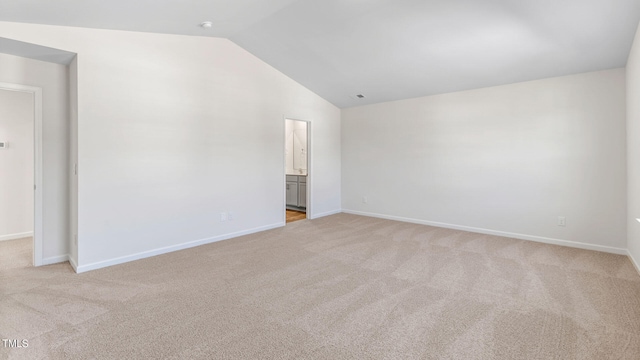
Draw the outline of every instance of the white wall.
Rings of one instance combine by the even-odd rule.
[[[0,151],[0,203],[0,240],[6,240],[32,236],[34,219],[33,193],[34,175],[34,99],[32,94],[23,92],[4,90],[0,90],[0,141],[9,143],[9,147]]]
[[[24,58],[0,53],[0,82],[18,84],[42,88],[43,108],[43,244],[43,256],[44,264],[63,260],[69,252],[68,215],[69,208],[68,177],[68,145],[69,141],[68,106],[69,102],[68,89],[68,67],[61,65]]]
[[[0,31],[4,37],[61,49],[77,53],[78,91],[78,270],[82,271],[284,224],[283,147],[284,117],[311,120],[313,180],[311,186],[312,218],[340,210],[340,110],[229,41],[224,39],[49,26],[0,22]],[[234,221],[219,222],[222,211],[233,211]]]
[[[634,219],[640,218],[640,28],[639,26],[630,54],[627,65],[627,77],[626,81],[627,89],[627,160],[628,219],[627,224],[627,228],[628,240],[627,245],[631,256],[640,272],[640,223]]]
[[[345,109],[342,114],[342,162],[343,210],[429,222],[441,225],[542,241],[569,244],[563,241],[582,243],[574,245],[621,253],[626,246],[625,69],[583,74]],[[566,227],[557,226],[557,216],[566,216]],[[362,202],[362,196],[369,198],[367,205]]]

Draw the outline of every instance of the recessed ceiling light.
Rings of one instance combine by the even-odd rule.
[[[200,22],[199,26],[205,29],[209,29],[210,28],[214,25],[213,24],[211,21],[205,21],[201,23]]]

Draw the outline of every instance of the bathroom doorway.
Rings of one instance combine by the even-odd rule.
[[[309,160],[310,136],[310,122],[301,120],[285,119],[285,219],[286,223],[307,219],[310,206],[310,164]]]

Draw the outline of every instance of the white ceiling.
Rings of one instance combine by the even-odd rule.
[[[108,0],[0,0],[0,21],[7,21],[193,35],[226,37],[339,107],[345,107],[497,85],[625,66],[633,38],[640,19],[640,0]],[[213,20],[214,28],[204,31],[196,25],[205,20]],[[360,101],[354,96],[361,93],[367,97]]]

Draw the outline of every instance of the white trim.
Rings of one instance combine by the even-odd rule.
[[[30,232],[25,232],[12,234],[2,235],[0,237],[0,241],[5,241],[19,239],[33,236],[33,231],[28,231]]]
[[[42,151],[42,88],[29,86],[19,84],[5,83],[0,82],[0,89],[14,91],[25,92],[33,94],[34,98],[34,183],[35,187],[34,196],[34,223],[33,242],[34,240],[33,262],[34,266],[39,266],[43,265],[43,245],[44,241],[43,222],[43,174]]]
[[[251,229],[217,236],[193,241],[142,252],[135,254],[125,256],[97,262],[85,265],[78,266],[72,263],[77,273],[81,273],[106,267],[163,254],[198,246],[250,234],[282,227],[285,225],[282,221],[274,224],[259,227]]]
[[[640,264],[633,256],[629,250],[627,250],[626,254],[629,258],[634,266],[637,272],[640,274]]]
[[[622,255],[626,255],[629,252],[625,249],[579,242],[530,235],[493,230],[466,226],[444,223],[395,216],[344,209],[341,212],[352,214],[372,217],[399,221],[452,229],[505,237],[563,246],[604,252]]]
[[[43,265],[48,265],[60,263],[65,262],[70,260],[70,256],[68,255],[59,255],[61,256],[56,256],[43,259],[42,264]]]
[[[68,259],[70,264],[75,272],[78,273],[77,267],[78,269],[78,267],[72,256],[69,255]]]
[[[314,201],[313,190],[312,192],[314,181],[313,160],[313,156],[315,152],[313,148],[313,144],[314,142],[312,137],[313,135],[312,128],[313,124],[311,120],[307,121],[307,167],[306,190],[307,191],[306,198],[306,215],[307,219],[315,218],[314,209]]]
[[[335,210],[322,213],[318,214],[314,214],[313,217],[309,217],[309,219],[315,219],[327,216],[338,214],[342,212],[341,208],[337,210]]]
[[[283,196],[281,212],[282,216],[281,221],[286,224],[286,201],[287,203],[286,196],[287,196],[286,189],[286,175],[287,170],[286,165],[287,151],[286,147],[287,139],[286,128],[287,118],[283,116],[283,123],[282,121],[283,127],[281,133],[283,137],[281,143],[283,145],[282,160],[283,161],[282,166],[283,171],[282,172],[282,176]]]

